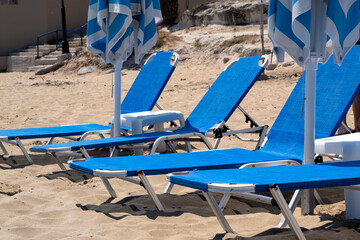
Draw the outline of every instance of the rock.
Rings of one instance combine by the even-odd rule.
[[[96,66],[86,66],[88,67],[84,67],[80,68],[78,72],[76,73],[79,75],[83,75],[89,73],[95,72],[99,70],[98,69]]]
[[[244,25],[249,24],[260,23],[260,7],[257,3],[257,1],[246,0],[242,1],[225,0],[223,1],[215,1],[207,3],[202,4],[194,8],[186,10],[183,15],[181,19],[181,25],[188,26],[200,26],[213,24],[230,25]],[[264,11],[263,13],[264,19],[265,24],[267,20],[268,10],[268,5],[264,5]]]
[[[62,62],[59,62],[55,64],[48,67],[43,68],[35,72],[35,75],[43,75],[45,74],[56,70],[63,66],[66,63]]]
[[[22,191],[19,185],[16,185],[4,183],[0,183],[0,194],[4,194],[10,196],[12,196],[16,194],[21,192]]]

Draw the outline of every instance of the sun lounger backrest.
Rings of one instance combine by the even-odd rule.
[[[349,109],[360,89],[360,46],[354,46],[346,56],[341,66],[339,66],[333,63],[333,58],[331,57],[326,64],[319,64],[317,73],[316,106],[316,127],[315,138],[329,137],[335,134],[343,119]],[[303,159],[304,124],[303,99],[304,86],[303,81],[305,72],[294,89],[268,134],[268,141],[262,151],[272,152],[289,156],[299,159]]]
[[[258,65],[261,56],[256,56],[252,57],[240,58],[236,63],[226,70],[223,71],[204,96],[186,120],[186,125],[194,128],[200,132],[205,132],[215,125],[222,121],[226,121],[229,118],[258,78],[262,73],[264,69]]]
[[[171,65],[172,52],[159,52],[146,64],[142,68],[123,101],[121,107],[121,113],[130,113],[135,112],[148,111],[152,110],[168,81],[171,75],[175,68],[175,66]]]

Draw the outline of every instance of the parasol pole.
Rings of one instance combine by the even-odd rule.
[[[316,104],[316,75],[318,64],[325,56],[326,44],[326,36],[324,22],[325,22],[324,1],[312,0],[311,3],[311,19],[310,42],[310,57],[305,66],[305,109],[304,132],[304,164],[314,164],[315,146],[315,138]],[[301,201],[302,215],[313,214],[314,210],[314,189],[305,190]]]
[[[113,132],[111,133],[112,137],[116,137],[120,136],[120,130],[121,104],[121,72],[123,63],[121,59],[114,64],[115,72],[114,101],[114,115],[113,128]]]
[[[258,0],[258,4],[260,5],[260,30],[261,42],[262,52],[263,56],[265,54],[264,39],[264,17],[263,15],[265,0]]]

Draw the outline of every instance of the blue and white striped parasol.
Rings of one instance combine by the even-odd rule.
[[[134,52],[135,58],[135,63],[139,64],[144,55],[154,46],[157,40],[156,27],[156,23],[162,20],[159,0],[90,0],[88,12],[87,46],[90,51],[100,56],[107,63],[112,63],[115,67],[114,128],[113,136],[119,136],[120,132],[121,96],[121,71],[123,62]]]
[[[346,54],[356,42],[359,38],[359,0],[270,0],[269,3],[268,34],[274,45],[274,49],[277,56],[278,61],[283,61],[285,51],[301,66],[305,66],[305,94],[304,98],[305,104],[304,133],[304,161],[306,165],[314,162],[315,119],[316,93],[316,71],[319,62],[326,62],[331,54],[334,54],[334,62],[340,65]],[[310,201],[310,193],[303,199],[305,200],[303,213],[308,213],[312,212],[312,207]]]
[[[269,5],[269,27],[268,34],[274,45],[276,55],[279,61],[283,61],[285,51],[301,66],[305,66],[306,73],[305,78],[305,138],[304,157],[305,163],[312,163],[314,154],[315,114],[315,93],[316,73],[318,62],[326,62],[331,54],[334,53],[334,62],[340,65],[346,54],[356,42],[359,38],[359,0],[270,0]]]

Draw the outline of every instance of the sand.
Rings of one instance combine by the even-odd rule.
[[[191,189],[176,186],[171,194],[158,195],[167,210],[163,212],[157,210],[144,189],[139,186],[116,179],[111,180],[119,197],[115,199],[110,198],[100,179],[71,170],[61,171],[51,156],[32,154],[35,164],[29,166],[20,150],[13,146],[6,145],[11,155],[0,155],[0,239],[211,239],[295,239],[289,228],[279,229],[275,227],[281,218],[280,212],[277,208],[233,197],[225,210],[225,214],[231,225],[239,234],[225,234],[200,192],[195,192]],[[61,70],[41,76],[36,76],[32,73],[0,73],[0,129],[88,123],[106,124],[111,121],[113,110],[113,101],[111,97],[112,73],[102,71],[79,76],[74,72]],[[159,100],[159,104],[165,109],[182,111],[186,118],[225,66],[227,61],[237,58],[251,47],[259,50],[259,41],[238,44],[214,53],[221,41],[232,38],[235,32],[240,32],[245,34],[258,32],[258,26],[227,27],[211,26],[178,31],[170,34],[174,39],[171,44],[167,43],[158,50],[179,51],[181,60]],[[262,78],[254,86],[241,104],[260,125],[272,125],[302,71],[288,58],[286,63],[280,65],[273,71],[267,70]],[[326,204],[315,207],[315,216],[301,216],[299,207],[294,214],[308,239],[360,239],[360,220],[345,220],[345,206],[342,189],[333,188],[319,191]],[[139,71],[135,68],[123,69],[122,95],[124,96]],[[234,138],[224,138],[219,148],[239,147],[253,149],[254,143],[242,142]],[[161,193],[166,186],[165,176],[151,176],[149,178],[157,193]],[[248,127],[240,113],[236,112],[229,121],[230,126],[238,129]],[[45,143],[44,139],[24,141],[26,147]],[[202,144],[196,144],[197,149],[206,149]],[[350,111],[348,121],[353,125]],[[197,38],[202,45],[195,44]],[[270,45],[267,40],[266,45],[268,50]],[[220,30],[224,34],[216,35]]]

